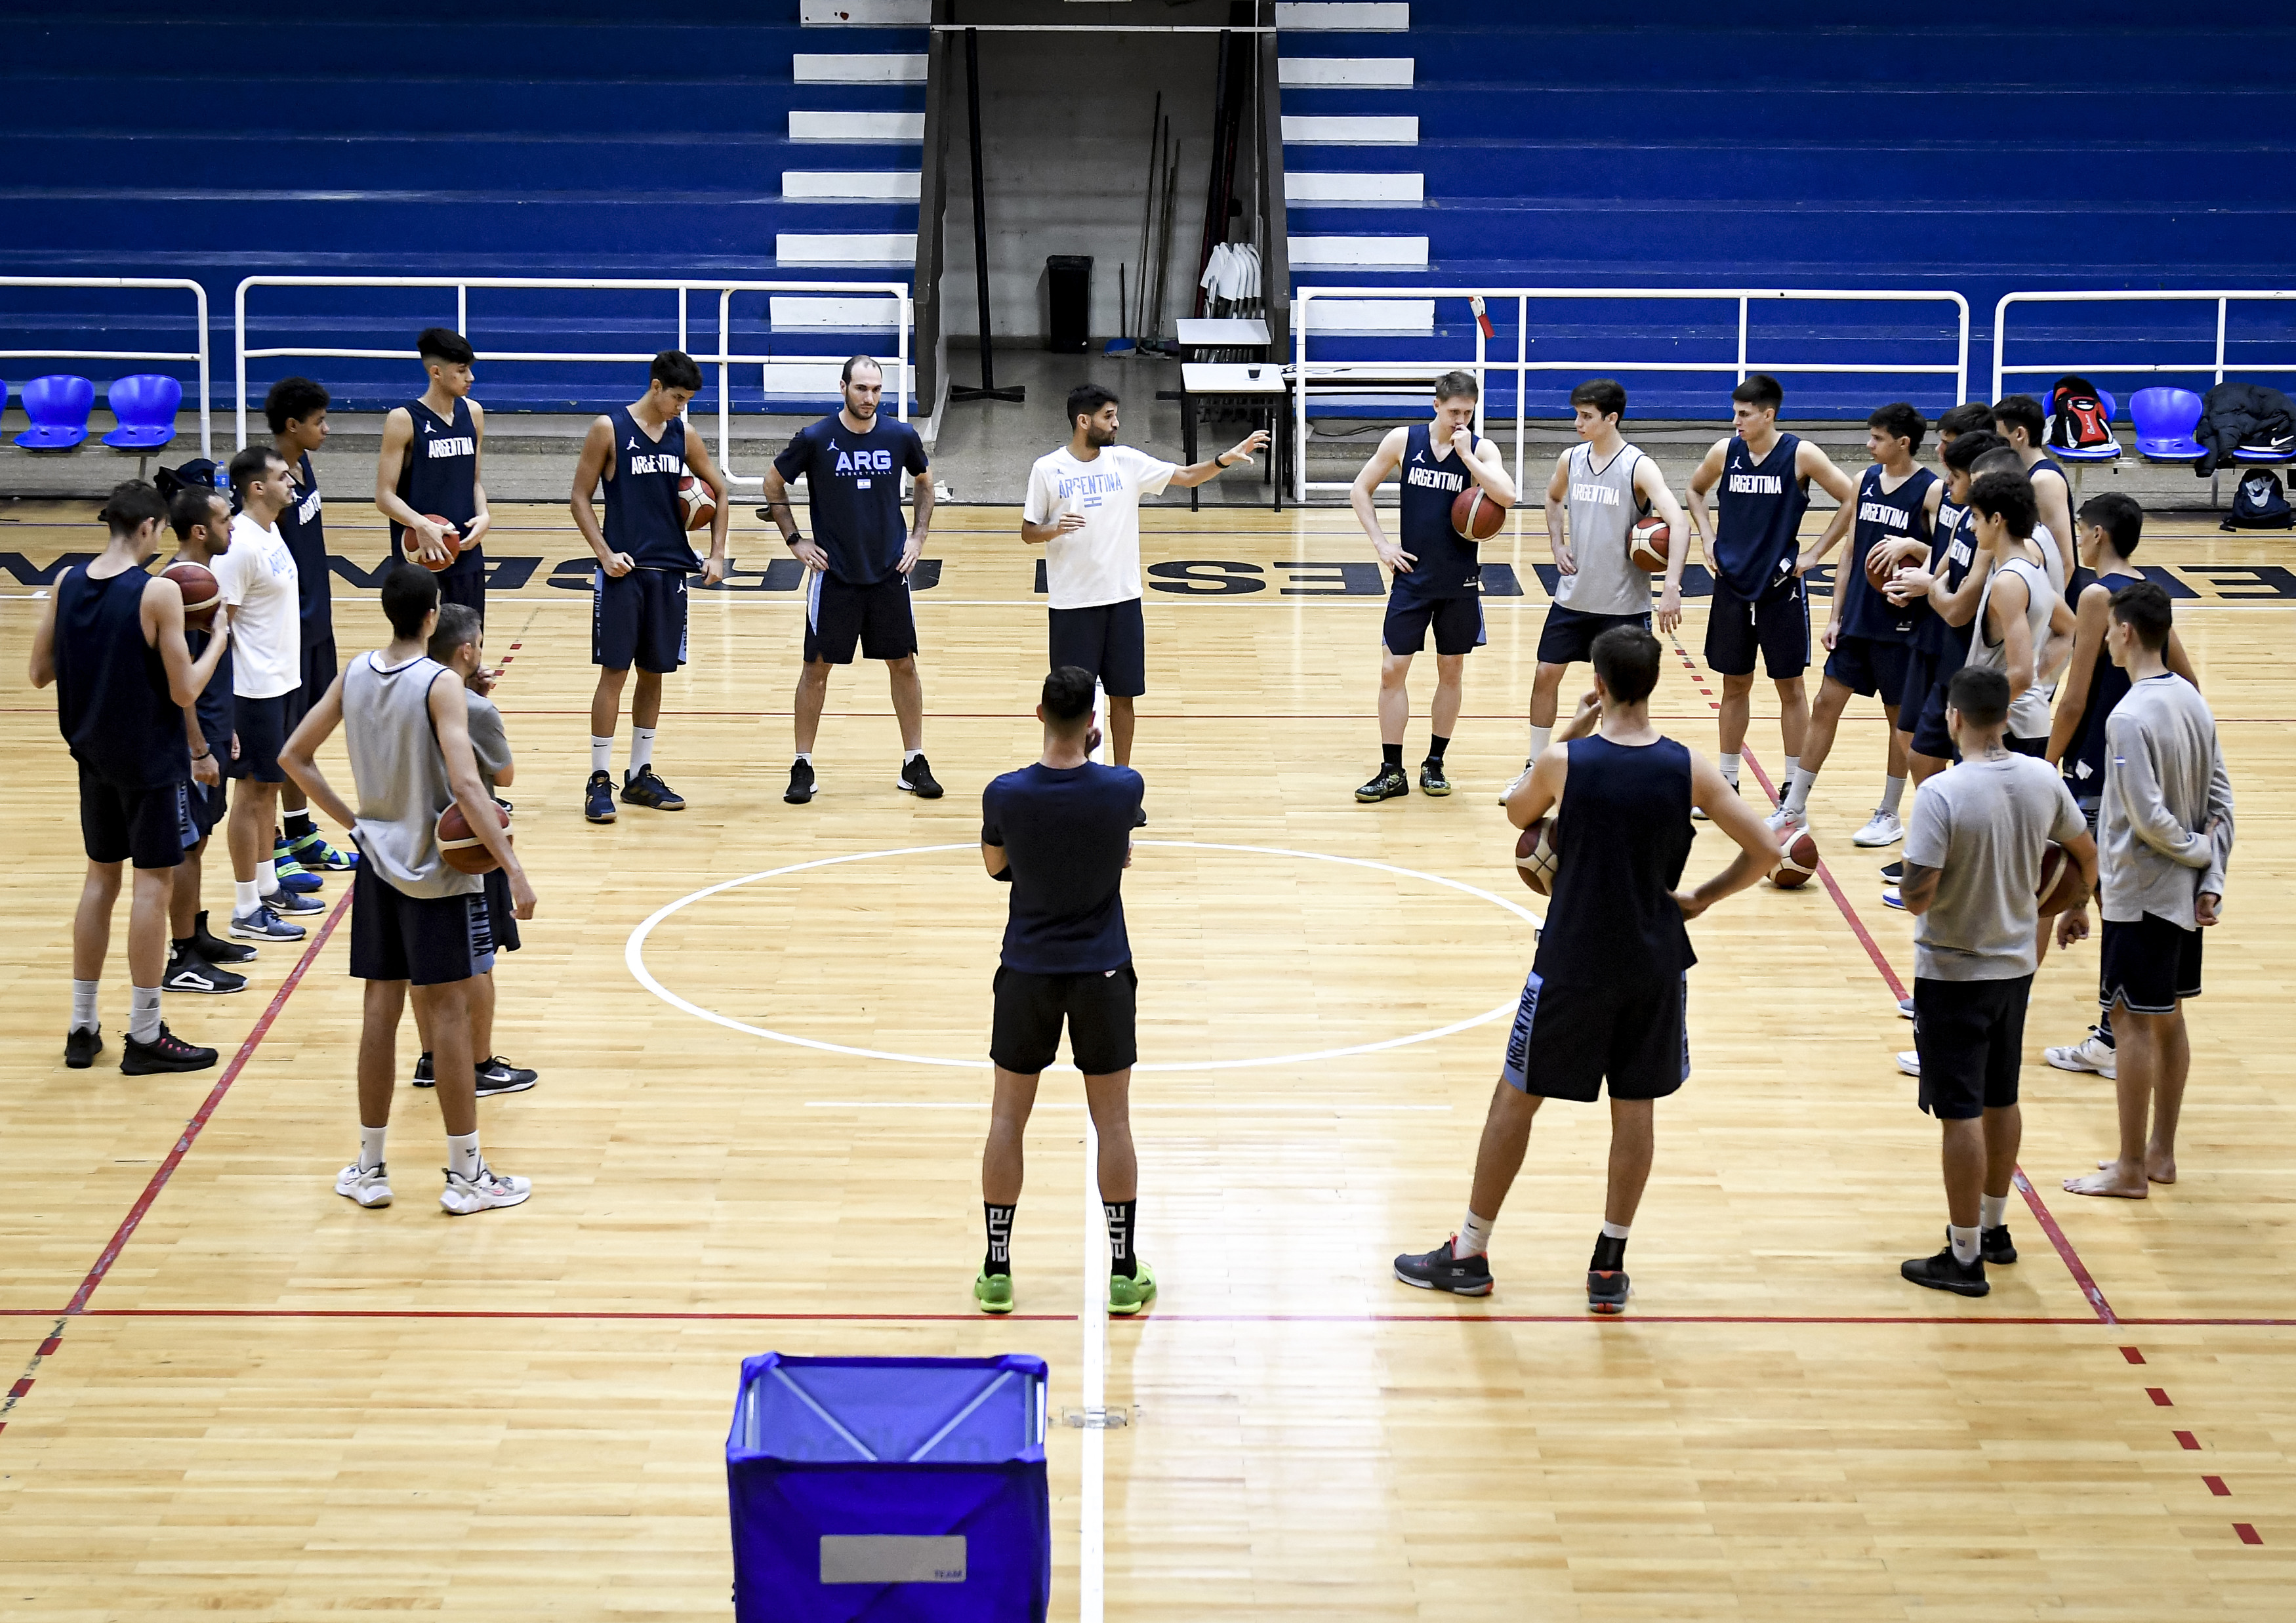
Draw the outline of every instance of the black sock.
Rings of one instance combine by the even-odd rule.
[[[1622,1236],[1617,1237],[1599,1235],[1589,1265],[1590,1272],[1614,1272],[1622,1268],[1627,1239]]]
[[[1382,744],[1383,765],[1387,767],[1400,770],[1402,764],[1402,744]]]
[[[1016,1206],[998,1206],[983,1202],[988,1246],[983,1266],[984,1275],[1010,1275],[1009,1242]]]
[[[186,954],[195,951],[196,935],[181,938],[171,938],[170,942],[171,948],[177,954]]]
[[[1137,1200],[1119,1202],[1103,1201],[1111,1252],[1111,1271],[1112,1275],[1128,1278],[1137,1278],[1137,1262],[1133,1245]]]
[[[1431,743],[1427,759],[1439,763],[1443,758],[1450,738],[1439,735],[1431,735]]]
[[[284,816],[284,832],[286,840],[291,843],[316,832],[316,824],[309,814],[306,811],[301,813],[289,812]]]

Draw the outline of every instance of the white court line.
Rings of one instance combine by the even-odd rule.
[[[1294,1102],[1238,1102],[1167,1101],[1144,1104],[1136,1102],[1133,1110],[1283,1114],[1294,1119],[1350,1111],[1378,1112],[1448,1112],[1454,1108],[1448,1104],[1336,1103],[1323,1100],[1309,1104]],[[939,1102],[816,1100],[805,1102],[805,1108],[857,1111],[871,1110],[976,1111],[989,1109],[990,1100]],[[1082,1110],[1082,1101],[1048,1102],[1039,1100],[1034,1110]]]

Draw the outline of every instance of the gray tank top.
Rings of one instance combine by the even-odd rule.
[[[1628,550],[1628,533],[1638,514],[1633,477],[1644,454],[1628,444],[1599,470],[1594,466],[1592,447],[1582,442],[1568,454],[1568,545],[1577,565],[1577,573],[1558,577],[1554,602],[1577,612],[1609,615],[1648,614],[1651,607],[1651,575],[1631,563]]]
[[[2057,596],[2043,567],[2024,559],[2014,557],[1997,568],[1982,590],[1967,665],[2006,672],[2005,642],[1993,640],[1989,618],[1990,596],[2005,573],[2014,571],[2026,586],[2029,599],[2025,616],[2035,660],[2039,659]],[[2050,695],[2047,686],[2038,676],[2034,682],[2011,701],[2007,733],[2017,738],[2047,737],[2050,728]]]
[[[458,873],[444,863],[436,839],[435,822],[454,797],[428,709],[428,693],[447,668],[425,656],[389,669],[381,666],[379,654],[371,652],[354,660],[343,675],[342,704],[346,742],[357,792],[355,839],[365,858],[392,888],[411,898],[435,898],[475,894],[484,889],[481,876]]]

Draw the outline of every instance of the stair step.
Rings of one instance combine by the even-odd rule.
[[[1279,31],[1403,32],[1411,29],[1410,5],[1401,0],[1276,0],[1275,23]]]
[[[1418,173],[1372,172],[1315,172],[1287,168],[1284,175],[1285,200],[1288,205],[1326,203],[1421,203],[1424,198],[1424,176]]]
[[[1414,60],[1408,56],[1391,57],[1279,57],[1279,85],[1284,88],[1314,86],[1365,89],[1409,89],[1414,82]]]
[[[800,85],[840,84],[922,84],[927,81],[927,53],[832,54],[800,53],[792,55],[791,70],[793,82]]]
[[[792,110],[788,115],[788,134],[791,140],[920,143],[923,136],[923,111],[803,111]]]
[[[1419,120],[1415,115],[1347,116],[1297,116],[1287,114],[1281,117],[1281,133],[1283,144],[1414,145],[1418,140]]]
[[[782,176],[782,192],[784,198],[858,200],[919,201],[921,196],[921,172],[916,170],[783,170]]]

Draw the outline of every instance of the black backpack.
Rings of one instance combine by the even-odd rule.
[[[2088,449],[2115,443],[2106,413],[2095,385],[2084,378],[2070,374],[2056,381],[2046,399],[2047,425],[2046,441],[2049,447],[2063,449]]]
[[[2255,529],[2287,529],[2296,526],[2296,521],[2276,471],[2266,467],[2251,467],[2243,472],[2234,495],[2231,510],[2219,525],[2222,530]]]

